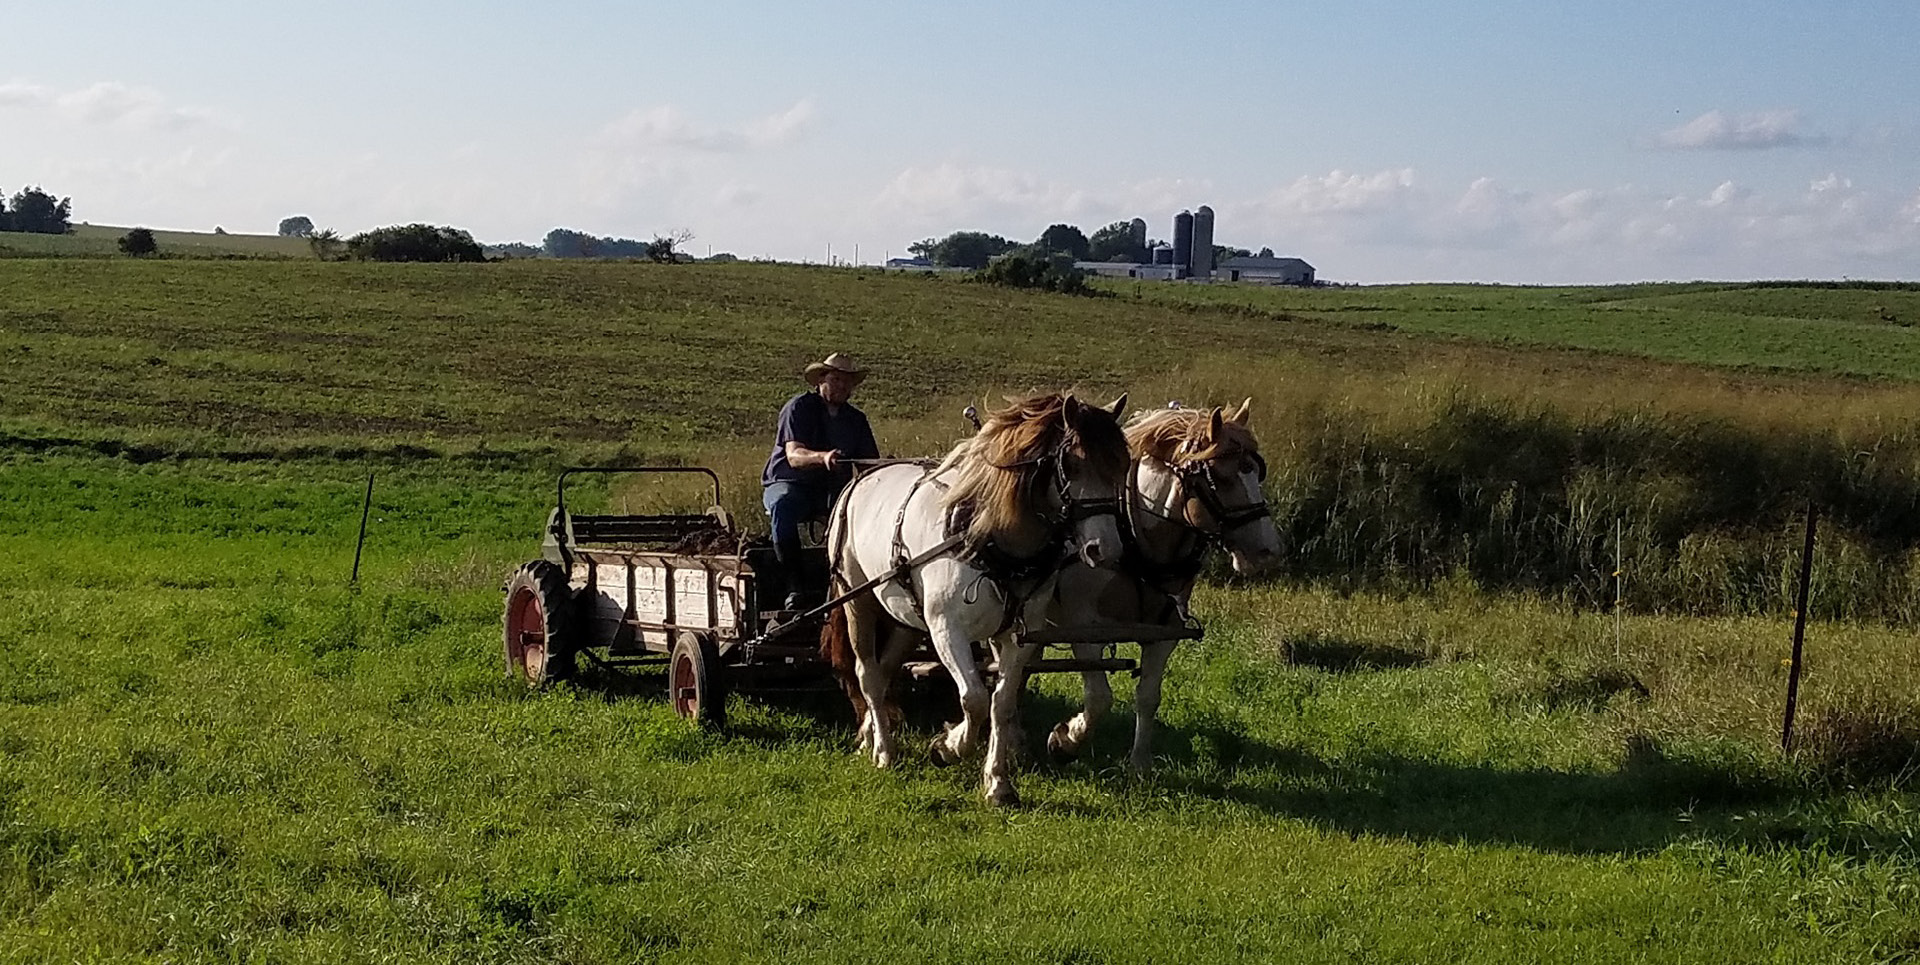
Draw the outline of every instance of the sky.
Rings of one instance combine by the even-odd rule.
[[[1140,216],[1154,238],[1170,238],[1174,214],[1206,204],[1216,212],[1216,243],[1307,259],[1325,281],[1561,284],[1704,279],[1920,279],[1920,4],[1909,0],[1687,0],[1285,3],[1281,0],[1078,4],[981,0],[963,5],[852,2],[364,2],[0,0],[10,40],[0,64],[0,191],[35,185],[71,201],[76,222],[269,234],[285,216],[303,215],[342,234],[417,221],[465,228],[481,242],[538,242],[554,227],[635,239],[689,230],[691,253],[875,263],[921,239],[974,229],[1028,242],[1061,221],[1085,230]]]

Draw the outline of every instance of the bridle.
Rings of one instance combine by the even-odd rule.
[[[1119,517],[1122,511],[1122,501],[1119,494],[1102,498],[1075,497],[1072,493],[1073,485],[1066,468],[1066,455],[1076,440],[1071,436],[1064,438],[1050,451],[1034,458],[997,467],[1012,470],[1028,466],[1044,467],[1044,473],[1035,471],[1032,481],[1033,488],[1038,489],[1042,478],[1051,479],[1059,508],[1053,512],[1043,507],[1041,500],[1035,500],[1034,513],[1052,529],[1062,533],[1076,524],[1101,516]]]
[[[1227,506],[1219,493],[1219,482],[1211,460],[1192,460],[1171,466],[1187,499],[1181,500],[1183,523],[1221,542],[1232,532],[1271,516],[1271,510],[1262,490],[1260,499],[1237,507]],[[1212,527],[1196,524],[1185,506],[1190,500],[1199,502],[1214,522]],[[1258,480],[1264,483],[1268,471],[1266,462],[1256,450],[1244,454],[1256,463]]]

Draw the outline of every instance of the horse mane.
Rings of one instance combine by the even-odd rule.
[[[943,499],[944,507],[967,506],[972,510],[966,531],[967,543],[976,545],[1017,529],[1029,516],[1033,478],[1039,468],[1036,461],[1068,443],[1077,443],[1096,473],[1118,479],[1125,473],[1127,440],[1116,420],[1104,408],[1076,401],[1070,394],[1051,393],[1020,398],[1008,397],[1009,406],[987,413],[977,434],[951,449],[936,473],[953,472],[953,480]]]
[[[1176,466],[1191,462],[1208,461],[1244,452],[1258,452],[1258,442],[1249,428],[1223,418],[1219,437],[1209,437],[1213,410],[1196,408],[1149,410],[1133,418],[1124,432],[1133,458],[1151,458],[1168,465]]]

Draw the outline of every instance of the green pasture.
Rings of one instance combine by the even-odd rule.
[[[0,661],[0,961],[788,961],[1908,961],[1920,956],[1920,820],[1911,786],[1920,678],[1910,623],[1849,617],[1847,587],[1899,555],[1917,390],[1902,373],[1826,375],[1813,355],[1712,366],[1375,325],[1335,302],[1215,307],[1132,296],[1078,300],[1005,292],[946,279],[792,267],[521,263],[459,266],[0,258]],[[1154,776],[1124,774],[1129,681],[1087,761],[1027,764],[1016,811],[981,803],[976,768],[936,769],[918,752],[892,774],[859,760],[834,697],[734,698],[727,732],[692,729],[655,698],[660,680],[595,677],[532,694],[503,677],[499,584],[537,545],[558,467],[582,459],[700,460],[723,469],[728,503],[749,510],[772,408],[797,388],[797,368],[830,349],[850,350],[876,368],[861,397],[893,452],[934,453],[959,434],[957,407],[1005,391],[1072,384],[1093,396],[1255,402],[1281,520],[1327,560],[1384,561],[1371,577],[1207,582],[1195,603],[1209,634],[1174,658]],[[1828,616],[1810,626],[1798,755],[1777,746],[1791,606],[1691,607],[1773,557],[1804,487],[1827,485],[1852,556],[1822,557]],[[1681,302],[1668,310],[1870,328],[1848,290],[1434,288],[1250,294],[1389,302],[1485,298],[1486,311],[1428,309],[1423,317],[1524,315],[1536,296],[1577,314],[1620,301]],[[1498,582],[1485,567],[1501,540],[1552,541],[1643,502],[1648,548],[1679,529],[1673,557],[1628,556],[1629,589],[1672,570],[1666,590],[1613,615],[1579,594]],[[1074,706],[1076,682],[1051,677],[1033,685],[1026,728],[1036,738]],[[587,482],[580,503],[642,508],[685,497]],[[1404,560],[1459,537],[1466,566],[1417,580]],[[1567,504],[1529,500],[1559,460],[1586,467]],[[367,473],[376,481],[361,581],[348,587]],[[1743,500],[1768,521],[1751,534],[1728,526]],[[1485,493],[1492,516],[1434,514]]]
[[[160,257],[174,257],[227,259],[234,258],[312,258],[312,253],[306,239],[269,235],[153,230]],[[120,257],[118,242],[131,228],[82,224],[74,226],[66,236],[0,231],[0,256],[29,257]]]
[[[1143,282],[1103,282],[1103,289],[1145,302],[1241,313],[1278,320],[1331,322],[1375,330],[1444,335],[1516,345],[1561,346],[1701,364],[1914,380],[1920,371],[1920,284],[1681,283],[1549,288],[1455,285],[1425,285],[1311,289],[1238,285],[1172,285]]]

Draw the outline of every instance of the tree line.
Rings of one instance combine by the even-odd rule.
[[[71,199],[55,197],[36,186],[19,191],[8,199],[0,191],[0,231],[52,234],[66,234],[71,228]]]
[[[1046,258],[1055,255],[1067,255],[1074,261],[1145,263],[1151,258],[1151,248],[1165,245],[1163,241],[1152,239],[1143,244],[1135,239],[1130,221],[1117,221],[1098,229],[1089,237],[1078,226],[1062,223],[1051,224],[1035,241],[1025,244],[981,231],[957,231],[943,238],[927,238],[909,245],[908,252],[941,267],[983,269],[1000,256],[1018,253]],[[1248,249],[1214,244],[1215,262],[1230,257],[1251,255]],[[1270,249],[1263,249],[1263,255],[1271,255]]]

